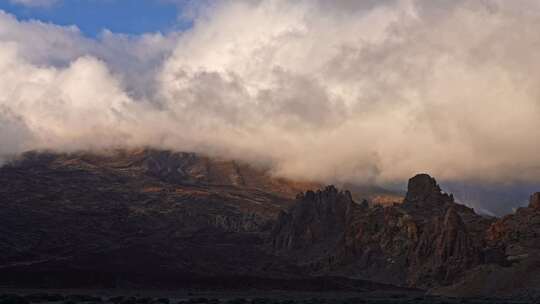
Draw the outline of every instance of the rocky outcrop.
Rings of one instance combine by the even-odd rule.
[[[409,266],[409,284],[414,285],[421,285],[427,287],[449,284],[461,275],[469,268],[477,265],[482,262],[481,255],[481,245],[475,242],[475,236],[468,232],[467,228],[461,217],[453,206],[448,208],[444,217],[436,217],[431,220],[431,223],[423,227],[423,231],[415,248],[410,257],[411,263]]]
[[[452,195],[449,195],[443,192],[434,178],[426,174],[418,174],[408,181],[407,193],[403,205],[406,207],[414,207],[426,209],[431,207],[436,209],[443,208],[454,203],[454,199]]]
[[[314,244],[331,243],[337,242],[340,235],[344,230],[347,224],[347,220],[353,208],[353,202],[350,191],[339,191],[333,186],[329,186],[324,189],[316,192],[308,191],[304,194],[300,194],[297,198],[297,204],[292,207],[289,212],[282,212],[274,229],[273,234],[273,248],[278,251],[287,250],[296,250],[306,248],[311,248]]]
[[[532,195],[531,195],[529,204],[529,208],[540,211],[540,192],[537,192]]]
[[[540,202],[540,193],[537,192],[531,195],[528,207],[518,208],[514,214],[508,215],[494,222],[488,229],[487,238],[490,242],[506,246],[512,246],[517,244],[521,247],[540,248],[540,210],[539,206]]]
[[[487,230],[484,247],[483,258],[487,261],[491,260],[492,263],[471,267],[457,283],[434,290],[438,293],[465,296],[472,296],[486,294],[517,297],[524,296],[540,296],[540,213],[537,207],[540,198],[540,194],[536,193],[531,196],[528,207],[518,208],[515,213],[496,220]]]
[[[299,197],[298,203],[288,212],[280,216],[273,234],[273,245],[277,253],[283,256],[293,257],[298,265],[307,268],[313,273],[335,273],[391,283],[425,288],[449,284],[455,281],[468,269],[486,261],[483,257],[484,233],[490,223],[479,216],[471,209],[455,203],[452,196],[443,192],[435,180],[427,174],[421,174],[409,179],[408,191],[403,203],[385,207],[378,206],[370,208],[363,204],[356,204],[347,194],[331,187],[317,193],[309,192]]]

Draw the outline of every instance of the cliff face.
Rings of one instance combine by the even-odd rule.
[[[347,192],[338,192],[333,186],[316,193],[309,192],[299,197],[300,201],[287,213],[281,214],[273,234],[273,245],[277,253],[283,256],[294,257],[297,264],[308,269],[314,273],[330,273],[351,275],[362,278],[418,287],[429,287],[449,284],[461,276],[468,269],[484,262],[483,254],[485,231],[490,223],[485,219],[475,214],[473,210],[455,203],[452,196],[442,192],[435,180],[428,175],[420,174],[409,181],[407,194],[403,204],[386,207],[369,208],[366,204],[358,204],[351,200]]]
[[[538,205],[540,197],[538,192],[531,196],[529,206],[524,208],[519,208],[515,213],[506,216],[493,222],[488,229],[486,235],[486,247],[484,255],[488,258],[498,260],[498,263],[480,265],[467,271],[463,277],[452,285],[436,289],[437,293],[467,296],[483,294],[513,296],[529,296],[540,295],[540,212]]]
[[[297,202],[288,213],[282,212],[274,229],[273,245],[275,250],[280,251],[290,251],[301,250],[316,251],[315,247],[322,244],[328,250],[334,249],[332,245],[339,241],[339,236],[346,228],[348,219],[354,205],[350,192],[345,192],[339,191],[333,186],[328,186],[322,191],[308,191],[297,196]]]

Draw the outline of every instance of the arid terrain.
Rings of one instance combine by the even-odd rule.
[[[29,151],[0,168],[0,284],[7,294],[22,289],[19,295],[28,295],[31,288],[114,290],[186,290],[186,294],[166,296],[177,301],[196,303],[196,293],[211,292],[203,298],[232,302],[226,295],[232,292],[245,292],[239,303],[254,303],[257,294],[287,293],[307,293],[312,298],[353,294],[348,298],[376,303],[458,303],[462,297],[484,301],[489,297],[519,301],[535,301],[540,295],[540,194],[531,195],[530,205],[502,218],[492,218],[479,215],[471,208],[456,203],[452,195],[443,192],[433,177],[422,173],[410,179],[405,197],[398,201],[399,194],[381,189],[349,186],[354,192],[312,182],[296,181],[273,177],[269,170],[230,160],[222,160],[194,154],[145,149],[112,151],[102,154],[85,152],[65,154]],[[124,298],[114,300],[120,303],[155,303],[122,294]],[[1,303],[47,302],[13,297],[2,298]],[[71,292],[63,292],[56,302],[81,302],[65,296]],[[89,302],[116,302],[104,296]]]

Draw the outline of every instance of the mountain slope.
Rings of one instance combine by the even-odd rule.
[[[125,286],[130,284],[155,285],[172,284],[221,277],[300,278],[305,274],[287,261],[273,255],[267,244],[268,236],[279,213],[293,205],[296,194],[319,185],[272,177],[268,171],[235,161],[215,159],[190,153],[178,153],[148,149],[126,151],[121,150],[98,154],[85,152],[66,154],[35,152],[26,153],[0,169],[0,273],[0,285],[39,286]],[[230,280],[214,280],[212,284]]]
[[[291,194],[300,190],[300,184],[272,178],[249,167],[230,162],[215,161],[192,154],[145,150],[129,152],[120,151],[106,155],[29,153],[13,163],[0,169],[0,268],[5,274],[12,270],[22,275],[28,271],[47,274],[62,269],[59,277],[70,277],[68,281],[89,279],[93,276],[112,276],[107,281],[120,281],[141,274],[167,277],[176,273],[214,275],[257,273],[262,266],[272,261],[262,248],[265,235],[279,211],[294,203]],[[258,178],[259,188],[252,187],[255,174]],[[38,281],[39,275],[25,275]],[[2,276],[3,281],[17,278]]]

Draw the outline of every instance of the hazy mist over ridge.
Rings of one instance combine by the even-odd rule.
[[[540,3],[532,0],[506,1],[430,1],[426,0],[382,1],[203,1],[181,18],[193,18],[194,27],[186,31],[128,36],[105,31],[98,39],[87,38],[75,27],[66,27],[34,21],[20,21],[8,13],[0,12],[0,155],[8,155],[31,149],[53,149],[62,151],[144,146],[208,153],[251,161],[272,162],[278,175],[327,181],[389,183],[402,182],[417,172],[428,172],[442,180],[468,180],[482,182],[516,181],[534,183],[540,180],[540,86],[540,54],[536,50],[540,42]]]

